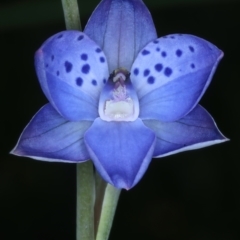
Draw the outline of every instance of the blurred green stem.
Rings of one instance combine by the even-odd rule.
[[[71,30],[69,29],[77,30],[81,30],[81,26],[80,15],[77,0],[61,0],[62,2],[63,9],[65,21],[66,27],[66,29]]]
[[[76,240],[94,240],[94,207],[95,185],[93,171],[93,166],[91,161],[88,161],[84,163],[77,164],[77,182],[76,186],[77,190],[76,215]],[[62,0],[62,3],[65,21],[66,29],[81,30],[80,16],[78,6],[77,0]]]
[[[98,225],[97,229],[96,240],[107,240],[109,236],[114,216],[121,190],[116,188],[109,184],[107,184],[105,190],[102,202],[101,211],[99,220],[97,220]]]
[[[88,162],[77,164],[77,192],[76,225],[76,239],[79,240],[94,240],[94,202],[95,190],[93,170],[93,166],[91,161],[86,161]]]
[[[77,210],[76,219],[76,240],[95,240],[94,229],[96,233],[96,240],[107,240],[110,232],[114,216],[120,193],[120,190],[104,182],[98,174],[96,177],[96,194],[95,191],[95,181],[93,173],[93,166],[91,161],[88,162],[77,164],[77,205],[76,212]],[[80,16],[78,6],[77,0],[61,0],[62,2],[63,9],[66,27],[68,30],[72,29],[77,30],[81,30]],[[95,217],[94,214],[94,203],[95,205]],[[96,204],[95,201],[95,193],[96,195]]]

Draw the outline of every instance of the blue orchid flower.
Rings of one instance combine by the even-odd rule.
[[[198,103],[210,83],[219,61],[223,55],[222,51],[207,41],[195,36],[186,34],[172,34],[158,39],[150,13],[141,0],[102,0],[90,18],[84,31],[64,31],[56,34],[45,41],[35,55],[35,63],[37,75],[43,91],[50,103],[42,107],[32,119],[25,129],[12,153],[16,155],[30,157],[37,160],[59,162],[79,163],[91,159],[100,175],[109,183],[118,188],[129,189],[139,182],[149,165],[152,158],[157,158],[222,142],[227,140],[220,132],[210,114],[202,107]]]

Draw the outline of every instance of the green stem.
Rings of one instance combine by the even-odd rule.
[[[71,30],[69,29],[77,30],[81,30],[81,26],[80,15],[79,11],[78,6],[77,0],[61,0],[62,2],[63,9],[65,21],[66,27],[66,29]]]
[[[106,188],[107,184],[98,173],[97,171],[95,174],[95,194],[96,194],[94,210],[94,226],[95,238],[97,233],[100,218],[101,214],[103,201]]]
[[[91,160],[85,163],[77,164],[77,193],[76,236],[77,240],[95,240],[94,229],[97,233],[96,236],[96,240],[107,240],[111,229],[112,223],[114,216],[120,193],[120,190],[115,188],[111,185],[107,184],[102,180],[100,176],[96,176],[96,194],[95,191],[95,183],[93,173],[93,166]],[[62,2],[63,9],[66,27],[68,30],[73,29],[77,30],[81,30],[81,26],[80,17],[77,0],[61,0]],[[95,204],[95,217],[94,214],[94,204]],[[96,203],[93,202],[95,201],[95,193],[96,195]],[[95,230],[94,227],[94,221],[95,219]]]
[[[76,240],[94,240],[94,211],[95,185],[93,171],[93,166],[91,161],[88,162],[77,164],[77,182],[76,186],[77,190],[76,225]],[[81,26],[80,17],[77,0],[61,0],[62,2],[63,9],[66,27],[69,31],[70,29],[81,30]]]
[[[76,230],[76,239],[79,240],[94,240],[94,221],[93,223],[94,215],[94,206],[95,186],[93,174],[93,166],[91,161],[88,161],[84,163],[77,164],[77,203]]]
[[[115,188],[109,184],[107,184],[104,195],[102,204],[101,213],[100,217],[97,231],[96,240],[107,240],[109,236],[113,220],[116,208],[121,190]]]

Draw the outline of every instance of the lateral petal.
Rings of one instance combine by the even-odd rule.
[[[173,34],[153,41],[146,46],[137,57],[131,69],[131,76],[132,82],[135,87],[140,101],[140,119],[155,119],[161,121],[175,121],[183,117],[193,109],[199,101],[210,83],[219,61],[223,55],[222,51],[210,43],[198,37],[185,34]]]
[[[65,118],[72,121],[87,120],[94,120],[98,115],[97,111],[99,95],[101,90],[109,75],[106,57],[99,47],[82,32],[72,30],[58,33],[46,40],[35,55],[35,65],[40,84],[46,96],[50,102],[61,115]]]

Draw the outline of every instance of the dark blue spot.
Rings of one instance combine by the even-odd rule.
[[[103,62],[101,63],[105,62],[105,58],[104,57],[100,57],[100,62]]]
[[[157,44],[159,41],[158,40],[154,40],[153,43]]]
[[[48,64],[45,64],[45,67],[48,68]]]
[[[150,71],[149,69],[145,69],[144,71],[144,75],[145,77],[149,75]]]
[[[166,67],[164,71],[165,76],[169,77],[172,73],[172,69],[168,67]]]
[[[175,39],[175,37],[173,36],[169,37],[172,39]]]
[[[143,50],[142,53],[142,55],[147,55],[151,53],[147,50]]]
[[[84,74],[88,74],[90,70],[90,65],[88,64],[84,64],[86,65],[83,65],[81,70]]]
[[[77,40],[80,41],[84,38],[84,35],[80,35]]]
[[[88,55],[86,54],[81,54],[81,59],[85,61],[88,59]]]
[[[57,76],[59,76],[59,71],[56,72]]]
[[[161,48],[156,48],[156,52],[157,50],[159,53],[160,49]]]
[[[81,77],[77,77],[79,78],[76,78],[76,83],[78,86],[82,86],[83,82],[83,79]]]
[[[168,54],[164,51],[161,53],[162,57],[166,57],[167,55]]]
[[[106,83],[106,79],[103,79],[103,83],[105,84]]]
[[[54,59],[54,55],[52,55],[51,58],[52,62]]]
[[[96,80],[92,80],[92,85],[96,86],[97,85],[97,81]]]
[[[65,61],[65,69],[68,74],[72,69],[72,63],[71,63],[67,61]]]
[[[194,52],[194,48],[191,46],[189,46],[190,51],[193,52]]]
[[[137,76],[139,73],[139,69],[137,68],[135,68],[133,72],[135,73],[133,74]]]
[[[98,53],[102,52],[101,51],[100,47],[99,49],[98,47],[95,51]]]
[[[182,52],[179,48],[176,52],[176,54],[179,58],[182,54]]]
[[[192,63],[191,66],[191,68],[195,69],[193,68],[195,68],[195,64]]]
[[[61,34],[57,37],[58,39],[62,38],[63,34]]]
[[[162,70],[163,66],[163,65],[159,63],[160,64],[156,64],[155,66],[155,70],[159,72]]]
[[[153,84],[155,82],[155,78],[152,76],[150,76],[147,80],[147,81],[149,84]]]

